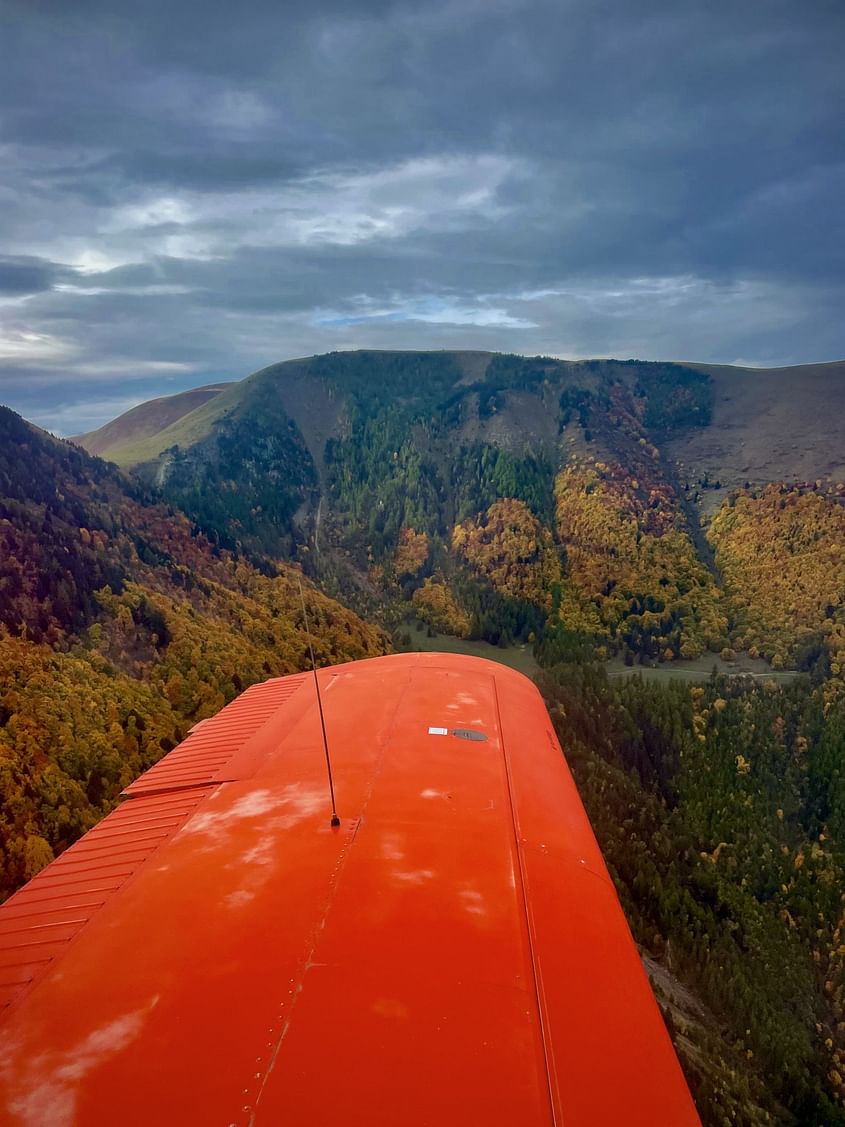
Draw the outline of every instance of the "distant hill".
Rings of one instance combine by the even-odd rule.
[[[95,431],[75,436],[70,440],[82,446],[91,453],[119,462],[121,457],[115,457],[111,454],[132,447],[151,439],[154,443],[157,435],[178,420],[216,397],[230,385],[224,382],[187,390],[170,396],[156,398],[137,406]]]
[[[710,413],[705,425],[673,426],[665,444],[665,455],[685,478],[719,480],[726,488],[774,481],[845,480],[845,424],[838,406],[845,396],[845,361],[767,369],[686,363],[681,366],[708,376]],[[128,412],[97,430],[73,439],[87,449],[128,468],[155,461],[175,446],[186,450],[208,436],[223,418],[239,413],[252,398],[256,386],[273,385],[279,408],[293,419],[305,437],[312,460],[320,463],[323,443],[340,432],[343,418],[342,403],[324,394],[332,384],[332,357],[315,357],[271,366],[238,383],[214,385],[151,401]],[[500,388],[495,413],[476,421],[475,429],[494,445],[514,448],[523,443],[556,448],[555,417],[547,412],[548,396],[528,387]],[[375,379],[383,357],[430,357],[433,364],[449,360],[453,378],[444,390],[456,395],[499,383],[501,371],[491,363],[496,353],[364,353],[336,354],[371,359]],[[592,387],[597,370],[614,373],[659,371],[661,364],[605,361],[543,361],[557,385]],[[461,439],[474,427],[462,427]]]

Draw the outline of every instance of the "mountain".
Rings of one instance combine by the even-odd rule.
[[[674,427],[665,452],[692,474],[731,486],[775,480],[808,480],[845,477],[845,452],[838,404],[845,389],[845,361],[769,369],[687,363],[678,366],[707,376],[710,411],[695,427]],[[445,358],[454,373],[449,395],[462,388],[500,385],[502,358],[490,353],[380,353],[364,352],[286,362],[269,367],[236,384],[215,385],[156,400],[129,411],[101,429],[75,439],[86,448],[127,468],[155,459],[174,446],[185,448],[206,437],[224,416],[239,412],[257,384],[275,384],[281,407],[300,427],[309,423],[315,408],[324,415],[328,406],[319,393],[328,386],[342,386],[344,379],[331,370],[333,359],[339,369],[359,357],[363,367],[370,366],[374,377],[405,362],[409,365],[441,364]],[[515,379],[513,390],[501,385],[495,426],[483,427],[496,445],[519,443],[519,438],[555,447],[555,436],[540,413],[531,414],[527,399],[507,392],[527,389]],[[589,388],[596,370],[617,378],[624,366],[647,379],[666,365],[643,362],[587,361],[573,362],[542,360],[557,384]],[[326,429],[310,432],[308,445],[313,458]],[[337,432],[342,413],[329,410],[326,420],[330,434]],[[317,402],[309,402],[309,385],[317,394]],[[210,399],[218,401],[199,411]],[[185,418],[196,410],[196,418]]]
[[[192,725],[215,712],[253,682],[306,668],[308,649],[299,591],[299,572],[279,563],[269,575],[209,542],[183,515],[153,500],[148,491],[82,450],[46,434],[0,407],[0,897],[6,896],[115,806],[121,788],[184,738]],[[320,593],[305,579],[303,585],[318,661],[326,663],[377,655],[391,649],[387,635]]]
[[[297,554],[324,585],[372,616],[380,606],[390,622],[410,612],[447,633],[498,640],[585,633],[627,660],[676,661],[739,649],[792,668],[801,662],[823,621],[833,620],[837,639],[845,618],[841,561],[816,583],[805,613],[790,618],[791,596],[803,583],[786,524],[765,498],[770,486],[816,495],[825,517],[813,534],[836,542],[845,467],[845,424],[835,405],[845,392],[845,363],[767,370],[613,360],[573,362],[485,353],[337,353],[275,365],[229,387],[152,435],[126,416],[84,440],[164,492],[222,545],[272,559]],[[778,587],[787,600],[760,616],[767,580],[760,574],[753,589],[735,564],[765,525],[767,550],[778,554]],[[713,519],[734,487],[745,495],[734,515]],[[102,446],[108,428],[116,441]]]

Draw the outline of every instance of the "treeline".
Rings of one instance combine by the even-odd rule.
[[[364,351],[336,352],[311,358],[308,363],[310,375],[325,381],[338,395],[348,397],[365,417],[377,414],[389,403],[407,405],[411,417],[417,417],[434,409],[448,397],[462,378],[463,373],[454,353]]]
[[[642,367],[635,388],[635,394],[645,401],[643,420],[647,428],[658,433],[664,433],[685,427],[706,426],[711,422],[714,395],[712,380],[706,373],[693,368],[671,363],[658,363]]]

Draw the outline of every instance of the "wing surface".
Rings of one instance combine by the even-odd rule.
[[[341,825],[333,829],[313,676],[298,675],[254,686],[127,788],[125,803],[0,908],[0,1120],[12,1124],[275,1124],[540,1125],[563,1127],[686,1127],[699,1121],[600,853],[537,689],[525,677],[488,661],[455,655],[417,654],[358,661],[319,671]]]

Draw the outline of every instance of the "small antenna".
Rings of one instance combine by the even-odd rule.
[[[328,776],[332,813],[330,825],[336,827],[341,824],[336,809],[332,771],[325,723],[315,657],[307,612],[301,580],[301,576],[297,575],[304,620],[315,684],[324,747]]]

